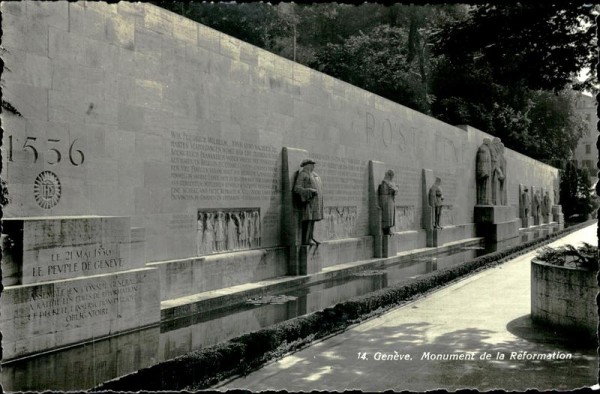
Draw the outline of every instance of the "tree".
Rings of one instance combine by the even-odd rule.
[[[598,206],[597,198],[594,194],[588,168],[577,169],[574,163],[568,162],[564,171],[561,171],[560,182],[560,202],[565,216],[569,221],[574,222],[585,220]]]
[[[377,27],[367,34],[360,34],[349,38],[341,44],[328,44],[324,50],[317,53],[315,67],[328,74],[392,100],[425,113],[429,112],[429,100],[419,75],[419,69],[408,61],[408,33],[406,29],[384,26]]]
[[[502,85],[509,85],[517,81],[523,81],[526,87],[535,90],[539,89],[559,91],[573,83],[573,76],[586,66],[591,69],[590,79],[580,87],[593,89],[592,83],[597,83],[595,68],[597,53],[595,17],[598,12],[598,6],[578,2],[566,3],[520,3],[487,4],[473,8],[469,19],[464,23],[456,23],[450,26],[438,37],[436,51],[444,55],[452,62],[466,64],[475,68],[491,68],[493,80]]]

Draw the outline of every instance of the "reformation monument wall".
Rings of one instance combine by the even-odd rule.
[[[4,355],[11,358],[157,323],[171,304],[185,297],[282,276],[313,274],[336,264],[395,256],[398,252],[482,236],[498,243],[518,240],[522,228],[561,224],[560,208],[557,204],[558,170],[508,149],[493,158],[503,162],[502,189],[493,201],[478,201],[478,153],[490,135],[468,126],[452,126],[149,4],[123,3],[3,2],[3,98],[12,108],[2,112],[2,179],[6,182],[10,201],[4,208],[2,273],[5,289],[0,300]],[[310,158],[321,181],[322,219],[314,223],[314,237],[320,245],[302,243],[302,204],[294,187],[302,161]],[[390,169],[397,189],[386,213],[395,220],[389,234],[382,233],[379,186]],[[535,191],[549,192],[548,212],[529,223],[523,209],[525,185],[534,201]],[[441,180],[439,226],[427,196],[437,177]]]

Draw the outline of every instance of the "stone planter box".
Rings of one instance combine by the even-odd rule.
[[[597,273],[575,268],[552,265],[533,259],[531,263],[531,315],[534,322],[569,331],[591,338],[596,338],[597,324],[598,326],[596,299],[598,288],[596,281]]]

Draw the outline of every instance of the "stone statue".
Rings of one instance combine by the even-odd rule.
[[[534,193],[533,202],[533,215],[536,220],[536,222],[539,218],[541,205],[541,201],[540,197],[539,190]]]
[[[391,235],[391,230],[395,223],[395,196],[399,190],[395,183],[392,182],[395,174],[391,169],[385,172],[384,178],[378,188],[379,204],[382,211],[381,220],[381,224],[384,235]]]
[[[492,171],[492,153],[491,140],[488,138],[484,138],[483,143],[478,150],[476,160],[476,182],[477,192],[476,205],[490,205],[491,202],[490,197],[490,186]]]
[[[302,219],[302,245],[310,245],[312,241],[318,245],[319,243],[313,236],[315,222],[323,219],[323,198],[321,178],[313,171],[316,162],[311,159],[304,159],[301,164],[302,169],[298,173],[293,189],[293,192],[298,196],[301,203]]]
[[[440,185],[441,185],[441,178],[437,177],[434,184],[430,189],[428,194],[428,198],[429,204],[433,209],[434,213],[434,223],[433,228],[441,229],[440,220],[440,215],[441,217],[443,199],[444,199]]]
[[[493,172],[491,184],[492,190],[492,203],[495,205],[507,205],[507,196],[505,192],[506,164],[506,160],[504,157],[504,145],[499,138],[494,138],[492,142],[492,170]]]
[[[542,205],[543,207],[543,216],[546,218],[548,218],[550,213],[551,207],[551,203],[549,193],[550,192],[546,191],[544,196]]]
[[[203,244],[204,221],[204,216],[202,212],[198,212],[197,223],[197,255],[202,255],[204,251]]]
[[[524,223],[523,221],[525,227],[529,227],[528,226],[527,220],[530,214],[531,208],[531,200],[528,189],[526,186],[523,190],[521,197],[521,201],[523,212],[523,219],[525,219]]]

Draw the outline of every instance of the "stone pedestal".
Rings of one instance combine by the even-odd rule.
[[[534,220],[533,216],[528,216],[521,219],[522,223],[522,228],[527,228],[534,225]]]
[[[514,207],[510,206],[495,206],[488,205],[484,206],[475,206],[474,213],[477,231],[477,236],[484,237],[489,250],[493,250],[497,249],[492,245],[507,245],[509,240],[518,239],[519,233],[519,228],[522,222],[516,215]]]
[[[129,217],[53,217],[45,218],[4,219],[3,238],[6,258],[2,261],[3,270],[9,273],[0,302],[1,311],[0,326],[3,336],[3,359],[10,359],[63,347],[158,323],[160,319],[160,304],[158,270],[144,267],[144,261],[140,256],[139,243],[143,243],[143,233],[139,229],[132,231]],[[135,236],[134,254],[131,247],[132,232]]]
[[[397,235],[393,234],[391,235],[386,235],[382,236],[382,256],[380,257],[391,257],[396,256],[398,252],[397,243]]]
[[[302,245],[299,249],[299,263],[298,267],[299,271],[299,275],[308,275],[320,272],[323,266],[323,257],[319,250],[320,246],[312,245]]]
[[[552,221],[557,223],[559,229],[563,229],[564,227],[564,216],[562,212],[562,206],[560,205],[553,205],[552,208]]]
[[[377,161],[369,160],[369,167],[369,232],[373,237],[373,257],[388,257],[384,251],[384,237],[382,229],[382,210],[379,204],[379,200],[378,189],[380,184],[384,177],[386,169],[385,167],[385,163]]]
[[[463,225],[456,225],[444,226],[440,229],[434,229],[428,230],[428,242],[427,246],[434,247],[442,246],[447,243],[453,242],[469,238],[472,238],[476,236],[475,224],[465,224]]]

